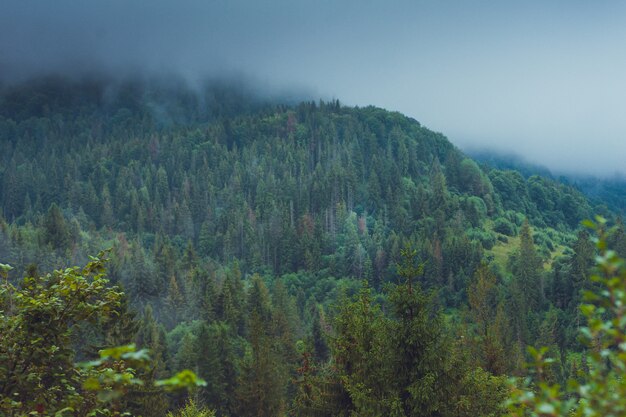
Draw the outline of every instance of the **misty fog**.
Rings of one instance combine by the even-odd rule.
[[[51,2],[6,0],[0,14],[0,72],[5,83],[49,73],[76,75],[91,72],[120,75],[141,73],[182,75],[192,84],[208,77],[245,78],[263,92],[281,95],[288,93],[326,99],[337,98],[347,105],[374,105],[405,113],[430,128],[442,132],[463,149],[486,148],[517,153],[552,170],[609,175],[624,170],[622,161],[626,155],[626,118],[622,115],[626,102],[626,6],[619,2],[494,2],[332,1],[243,0],[179,1],[57,1]]]

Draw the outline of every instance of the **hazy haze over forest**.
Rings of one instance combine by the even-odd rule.
[[[622,2],[542,1],[513,2],[413,1],[329,1],[257,0],[161,1],[114,0],[103,2],[4,0],[0,17],[0,72],[8,79],[20,79],[50,71],[77,74],[95,70],[109,73],[160,72],[181,74],[193,81],[204,76],[246,76],[267,87],[278,90],[309,91],[314,97],[337,98],[349,105],[374,105],[402,112],[443,133],[461,148],[489,147],[498,150],[516,152],[551,169],[600,174],[623,172],[626,146],[626,58],[626,4]]]

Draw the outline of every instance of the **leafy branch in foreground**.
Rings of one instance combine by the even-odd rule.
[[[0,263],[0,275],[5,281],[0,287],[0,385],[0,415],[10,416],[31,414],[48,415],[118,415],[123,412],[113,403],[133,386],[142,385],[143,381],[136,377],[136,371],[151,366],[147,350],[136,350],[133,344],[101,350],[99,359],[78,365],[74,363],[74,352],[71,339],[73,329],[78,325],[86,323],[95,324],[113,319],[119,315],[123,293],[118,287],[109,287],[105,274],[106,252],[102,252],[83,268],[74,267],[55,271],[44,276],[26,277],[19,289],[8,282],[8,274],[12,268]],[[203,386],[204,382],[191,371],[186,370],[167,380],[156,381],[155,385],[171,390]]]
[[[534,378],[526,378],[521,389],[515,389],[508,404],[511,415],[517,417],[528,416],[553,417],[562,416],[583,417],[618,416],[626,414],[626,336],[626,262],[607,246],[606,220],[598,216],[595,221],[585,221],[584,225],[595,231],[597,236],[594,240],[598,253],[596,260],[596,267],[591,279],[594,283],[594,290],[584,292],[585,303],[581,305],[580,310],[587,322],[587,326],[580,329],[581,340],[587,347],[586,359],[587,371],[579,376],[579,380],[570,379],[566,387],[546,382],[544,375],[551,362],[551,358],[546,358],[546,349],[528,348],[533,360],[530,365],[534,370]]]
[[[137,350],[134,344],[105,349],[100,351],[100,358],[96,360],[79,364],[79,368],[83,370],[87,376],[83,384],[84,390],[96,393],[98,401],[104,405],[98,412],[105,415],[111,414],[115,415],[119,413],[122,406],[115,401],[125,396],[134,386],[146,384],[143,380],[137,377],[137,371],[141,369],[148,369],[152,365],[148,349]],[[206,386],[206,382],[190,370],[183,370],[168,379],[154,381],[154,387],[162,387],[167,391],[175,391],[185,389],[191,389]]]

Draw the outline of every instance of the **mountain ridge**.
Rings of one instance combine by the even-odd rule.
[[[99,85],[83,93],[79,83],[70,88],[58,84],[25,85],[0,94],[0,263],[14,266],[7,281],[17,283],[22,276],[40,277],[42,271],[87,263],[92,255],[108,249],[107,276],[127,294],[117,322],[78,329],[72,334],[73,356],[93,357],[92,347],[134,342],[153,351],[157,376],[180,368],[196,368],[209,384],[198,396],[221,415],[246,416],[277,414],[275,410],[348,410],[354,409],[346,377],[357,377],[351,365],[341,369],[346,378],[335,379],[337,366],[348,352],[338,334],[352,347],[354,329],[365,352],[370,352],[369,336],[374,334],[390,357],[366,354],[353,363],[394,374],[405,348],[419,373],[443,362],[427,362],[431,356],[411,353],[423,335],[443,348],[436,351],[459,373],[432,383],[456,398],[424,398],[424,404],[469,404],[475,416],[501,411],[505,376],[523,374],[523,345],[547,342],[561,357],[555,379],[579,368],[576,311],[593,257],[593,244],[579,222],[600,211],[613,226],[608,241],[622,256],[626,251],[625,227],[610,210],[597,205],[572,186],[547,178],[481,166],[454,146],[446,137],[399,113],[373,107],[345,107],[338,101],[306,101],[293,105],[265,100],[219,85],[200,93],[151,84]],[[159,394],[160,403],[131,405],[137,414],[162,416],[178,399]],[[409,371],[398,388],[366,373],[361,384],[382,384],[395,396],[411,384]],[[310,399],[307,388],[291,383],[311,377],[316,390],[337,393]],[[409,323],[398,350],[390,344],[400,323]],[[272,395],[251,395],[259,385]],[[380,407],[393,406],[379,398]],[[373,320],[362,320],[359,310]]]

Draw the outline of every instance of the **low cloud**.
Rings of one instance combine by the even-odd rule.
[[[178,74],[193,82],[209,77],[247,77],[267,91],[306,90],[321,98],[337,98],[348,105],[375,105],[403,112],[445,135],[462,148],[484,147],[513,152],[558,171],[601,174],[625,171],[622,161],[626,155],[626,64],[626,7],[616,1],[591,4],[584,2],[455,2],[395,1],[203,0],[173,2],[162,0],[53,1],[5,0],[0,17],[0,70],[5,83],[51,72],[69,75],[97,72],[112,74]]]

